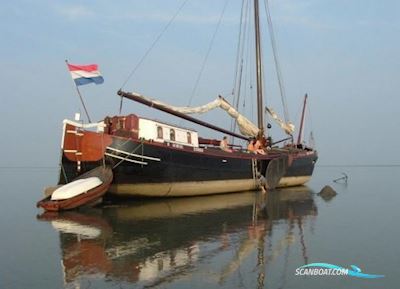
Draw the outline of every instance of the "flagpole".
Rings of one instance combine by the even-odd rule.
[[[91,123],[91,120],[89,115],[85,104],[83,98],[79,89],[74,80],[73,80],[77,93],[80,99],[82,105],[84,109],[86,115],[88,119],[89,123]],[[68,60],[65,60],[65,61],[68,67]]]
[[[86,107],[82,96],[79,89],[77,85],[75,84],[76,89],[78,94],[83,107],[86,115],[88,119],[89,123],[91,123],[91,120]]]
[[[121,115],[123,103],[123,97],[121,97],[119,109],[119,114]]]

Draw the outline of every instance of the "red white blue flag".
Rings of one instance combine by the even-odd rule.
[[[69,71],[70,71],[72,78],[77,86],[91,83],[100,84],[104,82],[104,80],[100,73],[98,69],[98,65],[96,64],[84,65],[76,65],[67,63]]]

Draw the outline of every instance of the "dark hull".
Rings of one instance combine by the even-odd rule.
[[[278,187],[287,187],[303,185],[310,180],[314,170],[315,164],[318,158],[316,151],[312,150],[299,150],[292,153],[293,158],[292,162],[288,168],[286,173],[281,179],[279,183]]]
[[[148,142],[142,142],[113,136],[111,144],[105,152],[107,163],[113,168],[114,176],[113,183],[109,191],[117,195],[126,196],[151,196],[160,197],[205,195],[258,189],[259,185],[255,177],[255,169],[265,176],[267,166],[271,161],[285,155],[284,153],[273,151],[265,156],[242,152],[228,153],[216,148],[199,149],[168,146],[163,144]],[[289,166],[284,177],[296,179],[306,176],[311,177],[317,154],[303,151],[298,151],[289,158]],[[93,162],[81,161],[79,173],[77,163],[68,159],[64,153],[62,161],[62,166],[59,183],[65,183],[76,176],[101,164],[102,160]],[[289,185],[299,185],[305,182],[297,183]]]

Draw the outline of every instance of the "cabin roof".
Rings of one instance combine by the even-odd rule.
[[[142,119],[151,121],[155,122],[169,126],[180,129],[186,130],[188,131],[197,133],[197,131],[193,129],[177,125],[173,124],[163,121],[161,121],[157,119],[152,119],[144,117],[139,117],[139,119]]]

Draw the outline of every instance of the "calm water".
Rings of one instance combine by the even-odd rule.
[[[339,168],[318,167],[309,187],[271,192],[266,195],[258,193],[229,194],[221,196],[114,203],[87,211],[77,211],[60,214],[44,214],[34,206],[41,195],[42,187],[55,183],[57,171],[53,169],[0,169],[0,186],[2,199],[0,213],[0,288],[398,288],[400,277],[399,185],[400,167],[379,167]],[[361,268],[364,273],[386,275],[379,279],[361,279],[353,277],[327,276],[295,276],[296,268],[312,262],[327,262],[348,268],[354,264]],[[330,185],[338,192],[337,196],[327,202],[317,194],[326,183]],[[348,184],[336,184],[331,181],[340,176],[343,171],[349,175]]]

